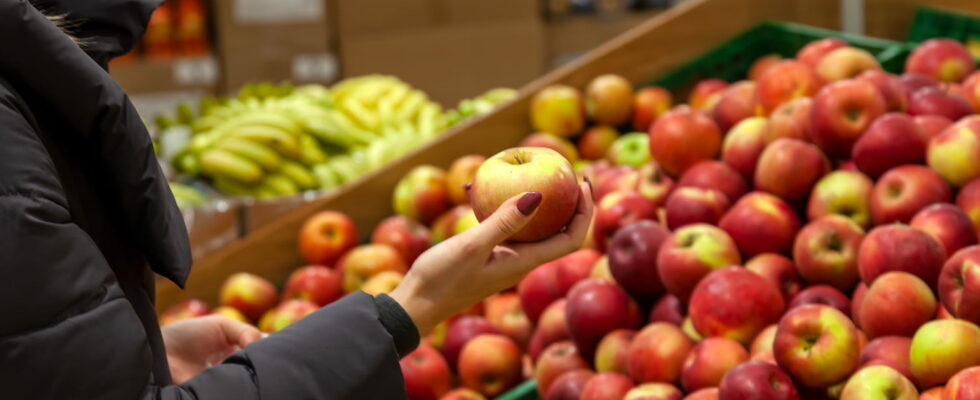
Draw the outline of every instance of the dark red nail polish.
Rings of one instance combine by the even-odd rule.
[[[540,204],[542,199],[542,193],[534,191],[536,192],[529,192],[522,196],[519,200],[517,204],[518,209],[522,214],[526,216],[532,214],[535,210]]]

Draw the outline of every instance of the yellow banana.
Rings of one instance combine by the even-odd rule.
[[[224,150],[211,148],[201,153],[200,158],[201,169],[202,173],[212,177],[224,177],[231,178],[246,183],[254,183],[260,181],[263,176],[262,168],[256,163],[245,158]]]
[[[192,176],[196,176],[200,174],[201,168],[198,158],[192,153],[188,151],[184,151],[173,158],[173,165],[176,170],[184,174]]]
[[[227,137],[236,137],[255,141],[266,145],[274,149],[282,155],[292,158],[300,158],[301,154],[298,142],[297,137],[287,133],[277,128],[261,125],[243,125],[235,128],[227,133]]]
[[[212,181],[214,187],[222,193],[233,196],[250,196],[252,193],[253,187],[230,178],[226,177],[215,177]]]
[[[360,101],[356,99],[346,99],[341,105],[340,109],[354,122],[361,128],[368,130],[375,131],[380,127],[380,119]]]
[[[399,106],[396,110],[396,120],[400,121],[403,120],[412,120],[415,116],[423,106],[427,100],[425,94],[417,90],[413,90]]]
[[[276,151],[265,145],[240,137],[227,137],[216,144],[215,148],[225,150],[253,161],[259,164],[266,171],[272,172],[278,170],[282,164],[282,159]]]
[[[288,160],[283,163],[280,173],[288,178],[292,181],[302,190],[307,190],[316,189],[318,186],[317,179],[307,167],[301,164]]]
[[[327,190],[339,186],[343,183],[333,169],[331,163],[325,163],[319,164],[313,167],[313,173],[317,180],[321,190]]]
[[[307,165],[314,165],[326,162],[328,157],[322,149],[317,141],[312,135],[305,134],[300,137],[300,161]]]
[[[298,136],[302,131],[302,126],[297,122],[281,113],[277,113],[265,111],[260,111],[243,115],[228,122],[229,126],[228,129],[233,129],[240,126],[251,125],[260,125],[275,128],[294,136]]]
[[[260,185],[260,187],[268,188],[275,192],[277,195],[291,195],[299,193],[300,189],[293,181],[286,176],[281,174],[271,174],[266,176]]]

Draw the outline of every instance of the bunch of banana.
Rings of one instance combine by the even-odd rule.
[[[447,118],[449,126],[453,126],[475,115],[483,114],[489,112],[499,104],[516,97],[516,90],[508,88],[494,88],[474,98],[461,100],[456,109],[447,112]]]
[[[190,186],[175,182],[169,182],[170,189],[175,198],[179,208],[184,209],[205,204],[208,200],[205,194]]]

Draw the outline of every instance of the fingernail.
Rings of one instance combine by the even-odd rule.
[[[584,176],[586,177],[583,177],[584,183],[585,181],[588,185],[590,190],[590,194],[593,190],[593,187],[591,181],[588,176]]]
[[[529,192],[522,196],[519,200],[517,204],[518,209],[523,215],[527,216],[533,213],[540,204],[542,199],[542,193],[534,191],[536,192]]]

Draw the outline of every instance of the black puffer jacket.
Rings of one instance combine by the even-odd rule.
[[[148,135],[129,99],[104,70],[109,58],[126,52],[140,36],[158,0],[50,0],[38,6],[47,12],[62,13],[76,23],[75,33],[86,44],[87,55],[26,0],[0,0],[0,283],[0,399],[388,399],[405,397],[397,357],[417,343],[418,333],[396,303],[359,293],[325,308],[281,332],[253,344],[181,386],[172,385],[153,305],[154,272],[182,286],[190,267],[190,255],[183,221],[153,154]]]

